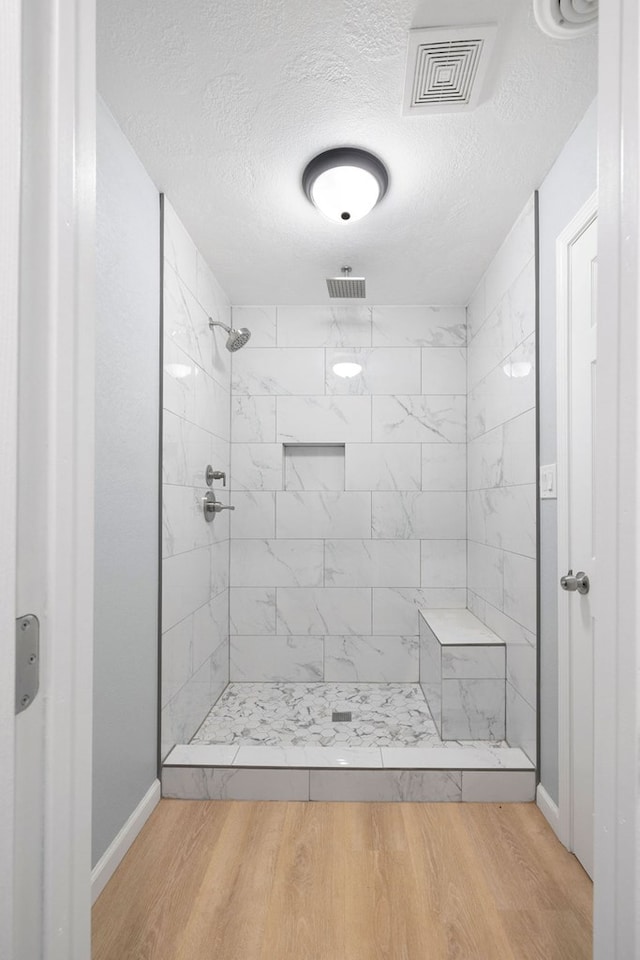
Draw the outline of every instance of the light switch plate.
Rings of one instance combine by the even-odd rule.
[[[557,499],[557,477],[556,464],[545,465],[540,467],[540,499]]]

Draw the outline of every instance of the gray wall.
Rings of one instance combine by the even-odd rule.
[[[97,121],[97,250],[95,620],[93,799],[93,863],[97,862],[156,778],[157,757],[158,476],[159,464],[159,312],[160,278],[158,192],[104,104],[98,100]]]
[[[597,108],[594,100],[539,189],[540,280],[539,316],[540,378],[539,414],[540,436],[540,461],[542,465],[556,463],[556,238],[597,187]],[[558,801],[558,753],[557,598],[558,584],[557,553],[557,500],[542,500],[540,516],[540,551],[541,565],[540,588],[541,609],[540,622],[540,746],[541,783],[554,801]]]

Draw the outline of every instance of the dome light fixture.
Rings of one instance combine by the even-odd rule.
[[[371,153],[357,148],[345,147],[325,151],[311,160],[303,172],[302,183],[306,196],[326,217],[336,222],[345,222],[359,220],[371,211],[386,193],[388,186],[388,173],[383,163]]]

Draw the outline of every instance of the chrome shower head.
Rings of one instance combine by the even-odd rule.
[[[228,336],[225,346],[229,352],[234,352],[240,349],[247,343],[251,336],[251,331],[246,328],[235,329],[227,326],[220,321],[209,318],[209,327],[212,329],[217,326],[221,327],[227,332]]]

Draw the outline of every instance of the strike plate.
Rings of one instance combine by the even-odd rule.
[[[35,615],[26,615],[16,619],[16,690],[15,711],[16,715],[26,709],[33,701],[38,693],[39,685],[39,621]]]

